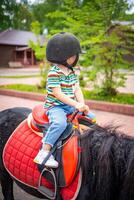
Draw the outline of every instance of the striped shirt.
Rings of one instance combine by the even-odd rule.
[[[60,87],[62,92],[69,97],[73,99],[75,99],[75,84],[78,83],[79,83],[77,75],[72,71],[67,75],[64,74],[58,66],[53,66],[49,72],[48,75],[47,80],[47,84],[46,88],[47,90],[47,94],[46,101],[44,107],[47,108],[57,105],[65,105],[64,103],[59,100],[53,95],[52,88],[56,87]]]

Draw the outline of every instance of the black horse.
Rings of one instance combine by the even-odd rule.
[[[77,200],[133,200],[134,198],[134,137],[127,136],[119,132],[115,129],[111,127],[107,127],[103,128],[96,125],[91,128],[87,129],[83,135],[78,139],[80,139],[82,154],[81,163],[83,174],[82,184]],[[0,178],[4,200],[14,200],[13,193],[13,180],[4,168],[2,158],[2,152],[6,142],[11,134],[18,125],[27,117],[31,110],[26,108],[15,108],[9,109],[0,112],[0,174]],[[29,193],[41,198],[43,198],[43,196],[33,191],[29,188],[24,186],[23,184],[19,184],[19,186]]]

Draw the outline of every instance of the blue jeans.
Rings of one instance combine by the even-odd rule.
[[[46,144],[44,143],[51,145],[52,147],[62,134],[66,128],[67,126],[67,115],[73,113],[75,110],[75,108],[71,106],[67,105],[61,105],[59,106],[55,106],[50,108],[47,112],[48,117],[49,119],[50,125],[45,136],[42,140],[43,144]]]

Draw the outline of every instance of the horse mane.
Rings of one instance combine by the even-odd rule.
[[[114,200],[118,199],[123,200],[132,200],[134,197],[134,138],[126,135],[118,131],[113,127],[107,127],[103,128],[96,125],[93,129],[88,129],[80,138],[81,145],[82,149],[82,156],[81,160],[83,173],[83,179],[86,190],[87,190],[86,199],[95,200]]]

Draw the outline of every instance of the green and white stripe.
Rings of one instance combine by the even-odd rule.
[[[75,72],[71,72],[66,76],[61,70],[58,66],[53,66],[49,72],[48,74],[47,81],[47,88],[46,86],[47,92],[47,96],[46,101],[44,107],[46,108],[57,105],[64,105],[64,103],[59,100],[53,95],[52,88],[56,87],[60,87],[62,92],[71,98],[73,98],[74,100],[75,96],[74,92],[75,90],[75,84],[79,82],[78,79],[77,74],[76,76]]]

